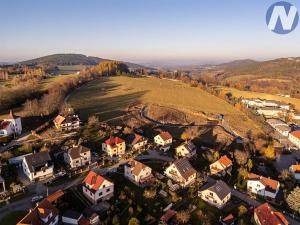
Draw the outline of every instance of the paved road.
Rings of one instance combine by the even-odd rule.
[[[11,147],[16,146],[14,145],[19,145],[23,143],[27,140],[31,133],[32,132],[26,132],[24,133],[16,139],[12,140],[10,143],[5,146],[1,146],[0,149],[0,153],[5,151]]]

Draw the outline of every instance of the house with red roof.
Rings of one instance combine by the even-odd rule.
[[[289,225],[289,223],[282,213],[281,212],[275,211],[272,209],[268,203],[265,203],[261,205],[254,209],[254,220],[256,225]]]
[[[300,165],[291,165],[289,169],[289,170],[292,174],[296,180],[300,181]]]
[[[90,171],[82,183],[82,188],[84,196],[85,196],[94,204],[96,204],[102,201],[110,199],[113,195],[114,191],[114,183],[92,171]]]
[[[161,132],[161,133],[155,136],[154,138],[154,142],[161,147],[162,150],[165,151],[169,150],[170,146],[172,143],[173,138],[171,134],[168,132]]]
[[[298,148],[300,149],[300,130],[296,130],[298,131],[294,131],[290,133],[289,134],[288,139]]]
[[[251,173],[249,175],[248,173],[247,188],[248,193],[249,193],[257,195],[268,198],[275,199],[278,193],[280,188],[280,184],[278,181],[268,178],[259,175],[253,174],[255,173]]]
[[[124,167],[124,176],[131,181],[136,184],[141,185],[148,183],[154,178],[152,174],[152,169],[144,164],[138,161],[131,159]]]
[[[225,155],[226,156],[223,156],[218,160],[210,165],[210,171],[211,175],[224,176],[228,173],[231,173],[232,169],[232,165],[233,165],[232,161]]]
[[[112,136],[103,143],[102,144],[102,150],[107,153],[108,156],[113,157],[121,156],[125,154],[126,146],[126,144],[124,140],[118,137],[114,137]]]
[[[146,138],[138,134],[134,134],[136,133],[130,135],[126,138],[126,142],[129,149],[130,148],[134,150],[137,150],[145,148],[146,144],[147,146],[148,140]]]
[[[12,112],[14,111],[10,111],[9,117],[8,115],[4,120],[0,120],[0,138],[8,137],[16,135],[20,135],[22,132],[22,127],[21,118],[17,116]]]

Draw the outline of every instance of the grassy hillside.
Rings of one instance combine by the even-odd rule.
[[[165,80],[154,78],[141,78],[119,77],[113,77],[109,78],[105,78],[91,82],[74,92],[69,98],[69,102],[75,109],[83,119],[87,119],[89,115],[94,114],[98,115],[101,120],[105,120],[123,115],[130,104],[138,102],[147,103],[153,103],[158,105],[172,107],[183,111],[192,112],[204,113],[209,116],[217,115],[222,113],[235,129],[242,133],[244,133],[251,128],[256,133],[258,130],[257,126],[251,121],[241,112],[237,110],[225,101],[207,93],[199,88],[194,88],[180,82]]]

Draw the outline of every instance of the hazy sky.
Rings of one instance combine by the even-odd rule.
[[[287,35],[277,35],[268,30],[265,20],[265,15],[269,6],[276,1],[270,0],[119,0],[0,0],[1,5],[0,22],[0,61],[14,61],[28,59],[54,53],[79,53],[107,58],[137,62],[180,62],[203,63],[244,58],[262,59],[291,56],[300,56],[300,24],[294,32]],[[290,1],[300,10],[300,2],[294,0]]]

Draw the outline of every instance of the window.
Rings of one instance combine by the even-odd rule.
[[[99,196],[102,196],[102,192],[99,192]]]
[[[108,192],[110,191],[110,188],[109,188],[105,191]]]

